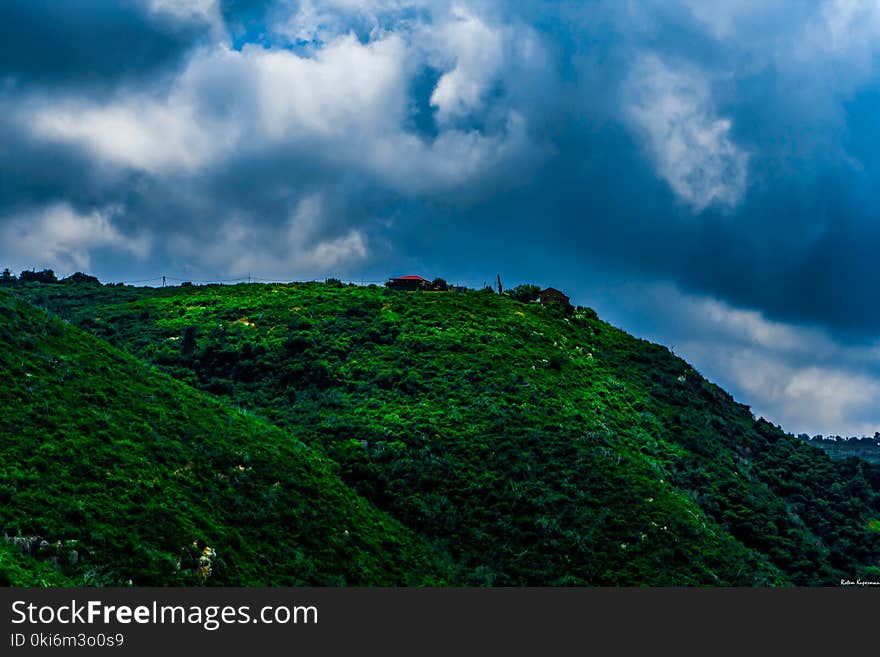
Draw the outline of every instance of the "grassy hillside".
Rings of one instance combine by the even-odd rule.
[[[842,577],[880,575],[880,476],[861,461],[832,462],[824,453],[760,420],[666,349],[626,335],[582,308],[571,314],[489,293],[411,293],[321,284],[215,286],[160,289],[32,284],[17,286],[16,292],[161,368],[178,379],[265,419],[338,462],[341,476],[354,489],[447,554],[454,564],[453,582],[472,584],[679,584],[694,585],[833,584]]]
[[[336,465],[283,431],[181,384],[105,343],[0,291],[0,536],[0,583],[23,585],[107,584],[164,585],[176,584],[281,585],[310,584],[425,584],[445,581],[444,572],[418,537],[349,489],[338,477]]]

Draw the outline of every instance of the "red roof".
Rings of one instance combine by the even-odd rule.
[[[430,282],[424,278],[420,276],[414,275],[405,275],[407,276],[402,276],[394,278],[393,280],[412,280]]]

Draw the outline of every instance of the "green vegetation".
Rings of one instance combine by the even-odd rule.
[[[540,287],[536,285],[526,284],[522,285],[519,285],[511,290],[507,290],[506,293],[516,300],[524,303],[528,303],[538,299],[541,291]]]
[[[423,539],[448,568],[449,583],[480,585],[813,585],[880,576],[880,472],[861,460],[832,461],[826,454],[760,419],[663,347],[636,339],[598,319],[592,310],[578,307],[573,313],[528,302],[535,291],[523,286],[516,298],[486,292],[399,292],[376,287],[345,286],[335,281],[321,284],[211,286],[161,289],[19,282],[13,291],[178,379],[174,387],[163,377],[164,390],[147,390],[139,421],[177,407],[175,433],[215,414],[253,423],[264,432],[264,450],[293,446],[331,467],[354,491]],[[223,526],[241,538],[265,530],[258,520],[239,527],[235,519]],[[264,573],[250,581],[244,556],[237,581],[289,583]],[[145,520],[134,515],[118,523],[129,532]],[[81,435],[94,441],[99,428],[82,424]],[[218,401],[210,405],[186,386],[214,395]],[[199,411],[181,408],[181,399],[199,400]],[[44,420],[37,415],[19,420],[39,429]],[[121,441],[117,417],[105,426]],[[390,567],[376,550],[373,568]],[[21,340],[33,334],[25,328],[12,332]],[[230,465],[206,464],[206,474]],[[89,398],[78,401],[86,409],[97,409]],[[318,484],[302,495],[325,493]],[[402,532],[401,544],[417,545]],[[296,540],[320,540],[300,532]],[[148,468],[154,454],[135,467]],[[340,547],[339,563],[350,556]]]
[[[67,577],[50,561],[40,560],[25,553],[20,546],[8,540],[0,540],[0,586],[35,587],[65,587],[76,586],[78,582]]]
[[[431,584],[445,581],[445,570],[420,538],[350,490],[337,476],[338,466],[279,429],[179,383],[105,343],[0,291],[0,455],[0,584],[179,585],[214,584],[237,585],[321,585]]]

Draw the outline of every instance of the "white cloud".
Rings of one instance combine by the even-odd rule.
[[[48,267],[57,269],[84,270],[90,268],[92,251],[101,248],[110,248],[143,259],[150,253],[151,240],[145,232],[135,236],[124,235],[114,224],[114,219],[123,212],[120,208],[112,207],[94,210],[82,215],[65,203],[58,203],[5,218],[0,221],[0,256],[14,268]]]
[[[403,36],[389,33],[363,44],[352,34],[344,34],[323,45],[310,56],[288,50],[247,46],[239,52],[221,44],[195,52],[184,69],[164,91],[120,91],[116,98],[104,103],[78,96],[55,98],[29,97],[13,110],[20,124],[41,140],[80,145],[102,162],[158,174],[195,173],[243,153],[281,147],[306,158],[354,167],[407,194],[472,182],[481,174],[492,175],[501,157],[513,160],[531,151],[524,117],[511,110],[498,112],[505,117],[489,130],[444,129],[433,139],[409,131],[409,82],[424,53]],[[478,104],[476,63],[480,58],[468,50],[472,46],[459,44],[457,91],[441,92],[444,117]],[[471,18],[461,18],[469,31]]]
[[[824,45],[823,49],[838,53],[852,53],[856,51],[877,49],[877,39],[880,34],[880,4],[875,0],[826,0],[819,9],[815,27],[818,31],[816,42]]]
[[[490,27],[482,19],[461,6],[454,6],[449,19],[430,31],[430,38],[439,59],[451,59],[451,67],[439,79],[430,99],[431,105],[437,108],[437,119],[442,125],[458,117],[465,116],[481,108],[490,85],[497,76],[503,60],[503,47],[501,30]]]
[[[747,154],[732,141],[730,119],[719,116],[714,112],[708,81],[695,70],[675,70],[654,55],[642,57],[633,68],[627,87],[627,118],[637,133],[642,137],[659,176],[665,180],[680,199],[698,213],[711,205],[734,208],[744,195],[747,184]]]
[[[162,16],[166,16],[180,22],[188,22],[203,23],[209,25],[218,37],[222,32],[224,25],[218,0],[147,0],[147,7],[150,12]]]
[[[29,101],[20,118],[38,138],[81,145],[111,163],[155,173],[197,170],[238,151],[306,140],[324,147],[347,145],[352,155],[359,156],[357,141],[394,130],[406,109],[403,42],[393,36],[362,46],[353,35],[347,35],[319,50],[314,58],[301,57],[288,50],[270,50],[249,46],[239,52],[222,45],[197,52],[166,93],[121,93],[113,102],[101,104],[82,98]]]
[[[352,134],[371,135],[394,128],[402,119],[406,106],[406,50],[404,42],[394,35],[362,45],[354,35],[345,35],[318,51],[313,58],[302,58],[286,50],[268,51],[255,47],[246,49],[239,64],[246,68],[245,75],[250,77],[259,105],[259,128],[269,141],[281,141],[303,135],[325,137],[335,137]]]
[[[331,42],[357,25],[368,28],[374,40],[393,33],[407,40],[407,58],[429,64],[442,72],[430,98],[437,122],[444,126],[458,119],[483,110],[492,87],[501,77],[506,58],[513,56],[534,62],[542,62],[543,54],[533,31],[521,26],[493,22],[491,14],[491,4],[417,0],[327,0],[320,2],[306,0],[297,3],[294,10],[273,29],[293,43],[320,43]]]
[[[233,143],[229,133],[235,126],[220,126],[208,117],[200,117],[196,109],[186,98],[176,94],[167,99],[161,100],[139,94],[135,96],[123,97],[108,105],[97,105],[81,99],[62,100],[54,103],[44,102],[32,103],[23,114],[35,136],[45,140],[82,145],[98,158],[116,164],[155,173],[170,169],[195,170]]]
[[[325,202],[322,194],[312,194],[301,199],[292,213],[286,225],[287,244],[299,266],[325,271],[357,262],[364,259],[367,255],[366,238],[362,232],[354,229],[348,230],[341,235],[329,238],[321,235],[321,229],[324,224]]]
[[[81,145],[108,162],[154,173],[197,170],[237,151],[305,140],[341,140],[349,137],[370,136],[393,129],[405,109],[402,42],[394,36],[363,46],[350,34],[321,49],[314,58],[301,57],[289,51],[247,47],[240,52],[221,45],[196,53],[166,93],[122,93],[111,103],[101,104],[81,98],[29,102],[21,118],[38,138]]]
[[[367,237],[362,230],[351,228],[328,234],[326,199],[322,193],[314,193],[301,198],[284,224],[278,227],[265,227],[249,216],[239,215],[231,216],[218,224],[209,242],[194,236],[178,235],[172,242],[172,251],[190,261],[196,260],[201,264],[232,275],[249,275],[254,274],[286,280],[321,278],[329,276],[350,274],[353,268],[366,259],[369,254]]]
[[[392,20],[396,27],[406,29],[413,13],[423,9],[435,8],[438,3],[427,0],[283,0],[280,4],[283,9],[275,13],[277,23],[271,26],[273,32],[284,37],[291,42],[325,42],[349,31],[354,21],[378,30],[383,18]]]
[[[813,357],[834,355],[839,356],[839,347],[829,336],[819,329],[792,325],[766,319],[759,311],[731,307],[729,304],[716,299],[687,297],[674,292],[680,298],[681,309],[689,320],[697,322],[701,330],[708,331],[709,335],[726,338],[780,353],[807,354]]]
[[[876,410],[880,404],[880,377],[841,367],[812,364],[808,361],[794,361],[777,352],[747,347],[734,347],[721,344],[683,343],[678,350],[680,354],[717,372],[744,395],[756,414],[764,416],[791,432],[833,435],[871,435],[880,428],[880,418]]]
[[[475,181],[493,179],[495,172],[503,165],[541,155],[539,149],[530,140],[525,120],[516,111],[509,111],[501,134],[486,135],[476,130],[449,129],[442,132],[432,141],[426,141],[413,135],[393,135],[389,138],[378,139],[373,142],[370,157],[374,170],[399,190],[412,194],[426,194],[466,185]]]

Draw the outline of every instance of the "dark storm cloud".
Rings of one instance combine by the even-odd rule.
[[[236,276],[382,278],[391,273],[424,273],[478,285],[502,272],[508,285],[531,281],[572,290],[580,303],[598,305],[637,332],[657,309],[674,305],[699,331],[659,323],[655,338],[688,344],[693,359],[745,396],[762,394],[787,422],[821,403],[800,391],[823,376],[842,383],[848,372],[867,391],[880,379],[872,346],[880,326],[880,305],[874,303],[880,235],[880,131],[874,125],[880,102],[875,65],[880,12],[869,3],[628,1],[590,3],[220,0],[55,3],[39,0],[0,6],[0,104],[0,233],[6,241],[0,254],[16,266],[88,267],[107,278],[144,278],[173,269],[196,278]],[[869,409],[876,401],[841,383],[827,408],[812,418],[827,428],[851,414],[853,428],[880,421]],[[787,392],[763,390],[736,368],[737,357],[796,382]],[[810,343],[814,351],[784,350],[755,338],[770,333]],[[623,312],[613,306],[620,289],[635,306]],[[836,366],[814,352],[835,354]]]
[[[136,80],[174,66],[183,53],[203,34],[203,27],[193,24],[185,25],[147,14],[146,3],[133,1],[107,2],[100,0],[71,0],[61,3],[54,0],[8,0],[0,4],[0,76],[15,79],[18,83],[69,86],[86,85],[98,87],[124,80]]]
[[[565,32],[573,69],[567,74],[576,84],[554,97],[570,109],[538,106],[539,115],[527,115],[531,125],[550,132],[558,153],[548,169],[513,198],[493,199],[474,214],[496,213],[523,224],[538,215],[571,238],[560,244],[555,231],[540,231],[553,246],[605,261],[605,266],[672,280],[689,290],[722,296],[737,304],[758,308],[776,319],[823,324],[852,339],[872,339],[880,327],[880,306],[866,302],[880,282],[876,265],[880,204],[876,195],[878,151],[865,146],[877,140],[877,130],[866,119],[877,111],[878,94],[870,92],[873,50],[866,37],[832,36],[817,17],[789,4],[755,12],[705,12],[708,26],[679,4],[652,9],[652,3],[619,3],[604,10],[577,12],[567,28],[548,27]],[[714,128],[729,121],[729,136],[715,144],[734,166],[736,150],[744,157],[742,194],[721,195],[702,207],[703,190],[677,197],[676,189],[644,147],[645,138],[626,121],[628,79],[641,56],[656,57],[675,74],[685,72],[679,88],[649,109],[661,115],[663,102],[687,103],[691,76],[696,90],[683,118]],[[712,173],[714,153],[695,161],[695,174]],[[876,16],[844,16],[866,24]],[[852,23],[845,26],[850,32],[869,28]],[[555,69],[562,77],[567,66],[555,62]],[[659,126],[675,132],[675,120]],[[844,5],[826,3],[828,13]],[[698,93],[701,83],[708,89],[705,99]],[[723,182],[723,167],[718,167],[718,182]],[[661,147],[674,148],[672,139]]]

